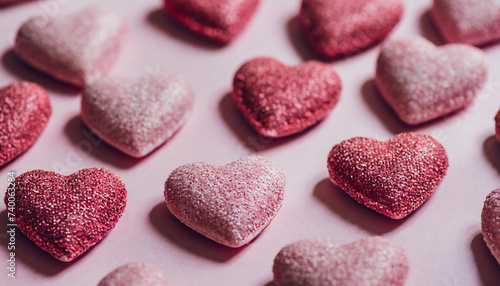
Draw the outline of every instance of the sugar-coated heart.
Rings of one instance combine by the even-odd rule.
[[[97,286],[164,286],[168,285],[167,281],[163,273],[155,266],[151,264],[145,263],[130,263],[119,267],[111,272],[105,277],[101,280]]]
[[[168,13],[181,24],[190,30],[209,39],[222,44],[227,44],[240,34],[252,17],[260,1],[261,0],[164,0],[165,7]]]
[[[443,37],[447,42],[456,43],[464,43],[478,46],[496,41],[500,39],[500,2],[496,0],[484,0],[480,1],[470,0],[434,0],[434,4],[431,10],[434,20]]]
[[[402,219],[419,207],[431,196],[445,177],[448,166],[448,158],[444,147],[436,140],[430,136],[416,133],[402,133],[394,138],[384,142],[362,137],[356,137],[342,142],[334,146],[328,157],[328,168],[331,179],[335,184],[357,201],[365,206],[393,219]]]
[[[143,157],[150,153],[168,140],[184,125],[191,113],[194,101],[194,93],[187,81],[177,76],[159,73],[152,76],[147,76],[134,82],[123,78],[104,78],[90,83],[85,90],[82,97],[81,117],[88,127],[110,145],[133,157]]]
[[[381,237],[373,237],[359,240],[353,243],[340,246],[319,240],[306,240],[293,243],[283,248],[276,256],[273,267],[274,281],[277,286],[336,285],[383,285],[400,286],[405,284],[409,270],[408,261],[403,248],[388,240]]]
[[[452,44],[441,47],[436,47],[428,41],[420,37],[391,41],[385,44],[378,58],[376,76],[376,82],[382,96],[404,123],[415,125],[427,122],[464,108],[470,104],[481,91],[487,81],[487,69],[482,51],[471,46],[459,44]]]
[[[303,0],[299,17],[305,36],[313,50],[323,57],[332,58],[344,55],[348,55],[373,45],[387,36],[393,29],[401,19],[403,12],[403,6],[400,0]]]
[[[500,264],[500,189],[496,189],[489,194],[486,199],[484,205],[482,212],[481,219],[482,232],[484,240],[495,258]]]
[[[105,169],[93,168],[81,170],[69,176],[64,176],[50,171],[36,170],[24,173],[15,178],[15,191],[8,189],[5,198],[5,204],[9,208],[9,203],[14,196],[15,207],[11,210],[14,214],[18,229],[38,246],[60,261],[69,262],[75,259],[101,240],[116,224],[124,211],[126,204],[127,192],[123,183],[117,176]]]
[[[181,166],[172,172],[165,184],[165,198],[166,204],[171,213],[184,224],[201,234],[221,244],[235,248],[247,244],[269,225],[281,207],[284,199],[285,177],[283,171],[276,163],[269,159],[257,156],[249,156],[224,166],[198,163]]]
[[[127,30],[125,22],[111,11],[98,7],[92,6],[73,15],[61,17],[50,18],[46,16],[37,16],[30,19],[22,25],[17,35],[15,43],[15,51],[20,58],[35,68],[59,80],[78,86],[83,87],[86,83],[99,78],[108,73],[118,58],[124,36]]]
[[[33,83],[25,82],[17,82],[10,85],[0,88],[0,166],[4,165],[25,151],[33,145],[41,135],[44,130],[51,115],[52,111],[48,95],[43,88]]]
[[[499,142],[500,142],[500,110],[499,110],[495,117],[495,126],[496,136]]]
[[[289,67],[271,58],[256,58],[244,64],[236,73],[234,78],[232,98],[237,108],[253,128],[259,133],[267,137],[278,138],[298,133],[314,125],[327,116],[337,103],[340,97],[342,86],[340,79],[335,71],[328,65],[315,61],[310,61],[294,67]]]

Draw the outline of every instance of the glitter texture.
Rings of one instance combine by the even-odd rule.
[[[496,136],[499,142],[500,142],[500,110],[499,110],[495,117],[495,126]]]
[[[125,209],[127,192],[123,183],[116,175],[104,169],[93,168],[81,170],[69,176],[65,176],[49,171],[37,170],[24,173],[15,179],[16,189],[16,207],[14,213],[18,229],[37,245],[57,259],[64,262],[70,262],[79,256],[101,240],[115,226]],[[4,198],[7,206],[8,192]]]
[[[25,82],[17,82],[0,89],[0,166],[4,165],[25,151],[33,145],[41,135],[45,128],[52,112],[49,98],[45,90],[41,87],[33,83]]]
[[[223,44],[227,44],[240,34],[252,17],[260,1],[258,0],[164,0],[165,7],[168,13],[181,24],[190,30],[215,42]]]
[[[220,166],[203,163],[198,163],[181,166],[172,172],[165,184],[165,200],[169,211],[184,224],[203,235],[221,244],[235,248],[247,244],[269,225],[281,207],[284,199],[285,177],[282,169],[274,162],[269,159],[257,156],[249,156],[224,166]]]
[[[82,87],[88,82],[107,74],[118,58],[124,36],[127,30],[125,22],[112,12],[102,8],[92,6],[76,14],[70,16],[51,18],[44,16],[37,16],[29,20],[22,25],[17,35],[15,45],[15,51],[20,58],[35,68],[50,75],[59,80]]]
[[[482,211],[481,220],[482,232],[484,240],[495,258],[500,264],[500,189],[496,189],[490,193],[487,197]]]
[[[340,79],[334,70],[328,65],[314,61],[310,61],[294,67],[288,67],[272,58],[256,58],[244,64],[237,72],[234,77],[232,98],[237,108],[253,128],[259,133],[267,137],[278,138],[298,133],[314,125],[328,115],[337,103],[340,97],[342,86]]]
[[[177,76],[159,73],[152,76],[147,76],[135,82],[120,78],[104,78],[89,84],[82,96],[81,116],[83,120],[91,130],[112,146],[133,157],[144,157],[171,138],[185,123],[189,117],[193,108],[195,95],[187,81]]]
[[[168,285],[167,281],[163,273],[155,266],[150,264],[144,263],[130,263],[120,267],[116,269],[110,273],[99,282],[98,286],[164,286]]]
[[[299,18],[305,35],[311,47],[320,55],[324,57],[331,58],[351,54],[373,45],[387,36],[401,19],[403,12],[403,6],[400,0],[303,0]]]
[[[462,43],[474,45],[483,45],[500,39],[500,2],[497,0],[434,0],[434,5],[431,10],[435,22],[443,37],[447,42],[456,43]]]
[[[328,158],[328,169],[332,181],[358,202],[392,219],[402,219],[419,207],[431,196],[445,177],[448,166],[448,158],[444,147],[436,140],[429,136],[416,133],[403,133],[390,140],[383,142],[368,138],[357,137],[344,141],[333,147]]]
[[[420,37],[408,39],[391,41],[385,44],[378,58],[376,76],[376,82],[383,97],[403,122],[412,125],[424,123],[462,109],[469,105],[481,91],[487,81],[487,69],[482,51],[471,46],[459,44],[452,44],[437,48],[430,42]]]
[[[408,261],[403,248],[382,237],[364,238],[351,244],[339,246],[318,240],[305,240],[290,244],[281,250],[275,258],[273,267],[274,281],[277,286],[340,285],[374,285],[403,286],[407,278],[409,270]]]

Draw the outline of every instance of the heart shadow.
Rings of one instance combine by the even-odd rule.
[[[490,136],[484,141],[483,146],[483,150],[487,158],[491,164],[497,171],[500,175],[500,145],[495,135],[491,135],[493,136]]]
[[[427,10],[420,16],[419,21],[419,25],[420,31],[422,36],[431,42],[435,45],[439,46],[445,44],[445,43],[441,35],[437,29],[436,25],[433,18],[430,10]]]
[[[287,22],[286,27],[287,34],[289,41],[299,55],[303,61],[311,60],[317,57],[312,51],[307,42],[303,33],[298,16],[294,16]]]
[[[376,235],[382,235],[390,232],[405,222],[408,217],[398,220],[394,220],[386,217],[362,205],[352,198],[327,178],[319,182],[314,188],[313,195],[324,204],[346,221],[370,232]]]
[[[478,233],[473,239],[470,246],[472,253],[473,253],[476,266],[482,282],[482,285],[487,286],[492,285],[490,286],[498,285],[500,278],[500,266],[499,264],[491,253],[490,250],[484,241],[482,233]]]
[[[273,281],[271,281],[267,283],[263,286],[276,286],[275,282]]]
[[[243,246],[239,248],[231,248],[217,243],[209,239],[188,227],[182,223],[174,216],[170,212],[164,202],[161,202],[152,209],[149,214],[149,220],[156,230],[171,242],[180,247],[194,254],[211,260],[219,263],[223,263],[230,260],[244,250],[248,246]]]

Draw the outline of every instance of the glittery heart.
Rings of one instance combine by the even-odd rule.
[[[482,231],[483,237],[485,241],[491,252],[498,262],[500,264],[500,189],[496,189],[489,194],[486,199],[482,212],[481,219]]]
[[[487,80],[487,69],[482,51],[470,46],[459,44],[452,44],[437,48],[433,44],[422,38],[416,37],[411,39],[391,41],[384,46],[378,58],[376,76],[376,82],[383,97],[403,122],[412,125],[424,123],[464,108],[470,104],[481,91]]]
[[[79,256],[101,240],[115,226],[125,209],[127,192],[123,183],[116,175],[104,169],[92,168],[81,170],[69,176],[65,176],[49,171],[36,170],[24,173],[15,179],[15,194],[8,190],[5,197],[5,204],[9,207],[9,197],[15,196],[15,207],[13,211],[17,228],[38,246],[59,260],[65,262],[70,262]]]
[[[35,84],[27,82],[17,82],[0,89],[0,166],[4,165],[31,147],[41,135],[45,128],[52,112],[48,95],[43,88]]]
[[[130,263],[117,268],[101,280],[97,286],[167,286],[168,284],[166,279],[163,273],[155,266],[151,264],[143,263]]]
[[[83,94],[82,99],[81,118],[91,130],[109,144],[129,155],[135,157],[143,157],[150,153],[168,140],[184,125],[192,111],[194,100],[194,93],[187,81],[177,76],[161,73],[145,77],[135,82],[120,78],[104,78],[89,84]]]
[[[328,157],[328,169],[332,181],[358,202],[392,219],[402,219],[419,207],[431,196],[445,177],[448,166],[448,158],[444,147],[436,140],[429,136],[416,133],[403,133],[390,140],[383,142],[368,138],[356,137],[342,142],[334,146]]]
[[[499,110],[495,117],[495,128],[497,140],[500,142],[500,110]]]
[[[382,237],[364,238],[351,244],[339,246],[322,241],[305,240],[290,244],[281,250],[275,258],[273,267],[274,281],[277,286],[322,285],[390,285],[395,286],[404,285],[409,271],[408,261],[403,248]]]
[[[37,16],[30,19],[22,25],[16,37],[15,50],[20,58],[35,68],[50,75],[59,80],[82,87],[88,82],[107,74],[118,58],[122,42],[127,29],[123,20],[110,11],[97,7],[90,7],[78,13],[70,16],[51,18],[44,16]]]
[[[344,55],[348,55],[373,45],[387,36],[401,19],[403,12],[403,6],[400,0],[303,0],[299,17],[304,33],[312,48],[320,55],[325,57],[332,58]]]
[[[249,156],[224,166],[220,166],[203,163],[198,163],[181,166],[172,172],[165,184],[165,198],[166,204],[171,213],[186,225],[201,234],[221,244],[234,248],[242,246],[250,242],[265,228],[269,225],[281,207],[284,198],[285,178],[283,171],[276,163],[266,158],[255,156]]]
[[[181,24],[190,30],[209,39],[222,44],[227,44],[242,32],[254,13],[260,1],[261,0],[168,0],[164,0],[165,7],[168,13]]]
[[[288,67],[272,58],[256,58],[244,64],[234,76],[232,99],[238,109],[253,128],[262,135],[273,138],[280,138],[301,132],[315,124],[327,116],[337,103],[340,97],[342,86],[340,79],[334,70],[328,65],[313,60],[294,67]]]
[[[474,45],[483,45],[500,39],[500,2],[497,0],[483,0],[479,1],[473,0],[434,0],[434,4],[431,10],[434,20],[437,26],[445,40],[452,43],[462,43]]]

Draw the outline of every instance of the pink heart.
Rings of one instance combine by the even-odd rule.
[[[208,1],[204,0],[164,0],[165,7],[168,13],[181,24],[190,30],[209,39],[222,44],[227,44],[240,34],[252,17],[260,1],[261,0],[212,0]]]
[[[487,197],[482,211],[481,220],[482,231],[483,237],[485,241],[491,252],[498,262],[500,264],[500,189],[496,189],[490,193]]]
[[[172,172],[165,184],[165,198],[166,204],[171,213],[184,224],[201,234],[221,244],[235,248],[240,247],[250,242],[264,229],[269,225],[281,207],[284,199],[285,177],[282,169],[274,162],[269,159],[257,156],[249,156],[224,166],[212,165],[204,163],[198,163],[181,166]]]
[[[327,116],[337,103],[340,97],[342,86],[340,79],[335,71],[328,65],[315,61],[310,61],[294,67],[288,67],[272,58],[256,58],[244,64],[237,72],[234,77],[232,98],[237,108],[253,128],[262,135],[273,138],[280,138],[301,132],[317,123]]]
[[[15,191],[8,190],[5,197],[5,203],[8,209],[13,196],[15,202],[13,210],[18,229],[38,246],[60,261],[69,262],[75,259],[106,236],[109,231],[114,228],[121,216],[126,206],[127,192],[120,178],[105,169],[92,168],[81,170],[69,176],[65,176],[49,171],[36,170],[24,173],[15,179]]]
[[[27,0],[0,0],[0,6],[13,4],[25,1]]]
[[[320,55],[325,57],[332,58],[353,53],[373,45],[387,36],[393,29],[401,19],[403,12],[403,6],[400,0],[303,0],[299,18],[306,37],[311,47]]]
[[[0,166],[4,165],[28,149],[38,140],[45,128],[52,113],[49,97],[43,88],[33,83],[25,82],[17,82],[0,89]]]
[[[419,207],[431,196],[445,177],[448,166],[448,158],[444,147],[436,140],[429,136],[416,133],[403,133],[390,140],[383,142],[368,138],[356,137],[342,142],[334,146],[328,157],[328,168],[331,179],[335,184],[357,201],[365,206],[393,219],[402,219]]]
[[[91,130],[109,144],[129,155],[137,158],[145,156],[167,141],[185,124],[191,113],[194,101],[194,93],[187,81],[176,76],[160,73],[153,76],[147,76],[135,82],[121,78],[104,78],[93,82],[89,84],[83,94],[82,99],[81,115],[82,119]]]
[[[471,0],[434,0],[434,4],[431,11],[436,24],[442,35],[447,42],[456,43],[463,43],[480,46],[500,39],[500,2],[496,0],[483,0],[479,1]]]
[[[112,12],[101,8],[92,6],[73,15],[64,17],[50,18],[42,16],[37,16],[30,19],[22,25],[16,37],[15,50],[20,58],[35,68],[61,81],[82,87],[88,82],[99,78],[108,73],[117,60],[127,28],[123,20]]]
[[[458,44],[447,45],[436,48],[431,42],[419,37],[408,39],[391,41],[385,44],[378,58],[376,76],[376,82],[382,96],[404,123],[412,125],[424,123],[462,109],[471,104],[487,82],[487,69],[482,51],[470,46]]]
[[[409,271],[408,261],[403,248],[382,237],[373,237],[359,240],[353,243],[340,246],[322,241],[316,241],[306,240],[293,243],[283,248],[276,256],[273,267],[274,281],[277,286],[320,285],[390,285],[395,286],[404,285]]]
[[[165,286],[168,284],[166,279],[163,273],[155,266],[151,264],[145,263],[131,263],[121,266],[114,270],[101,280],[97,286]]]

